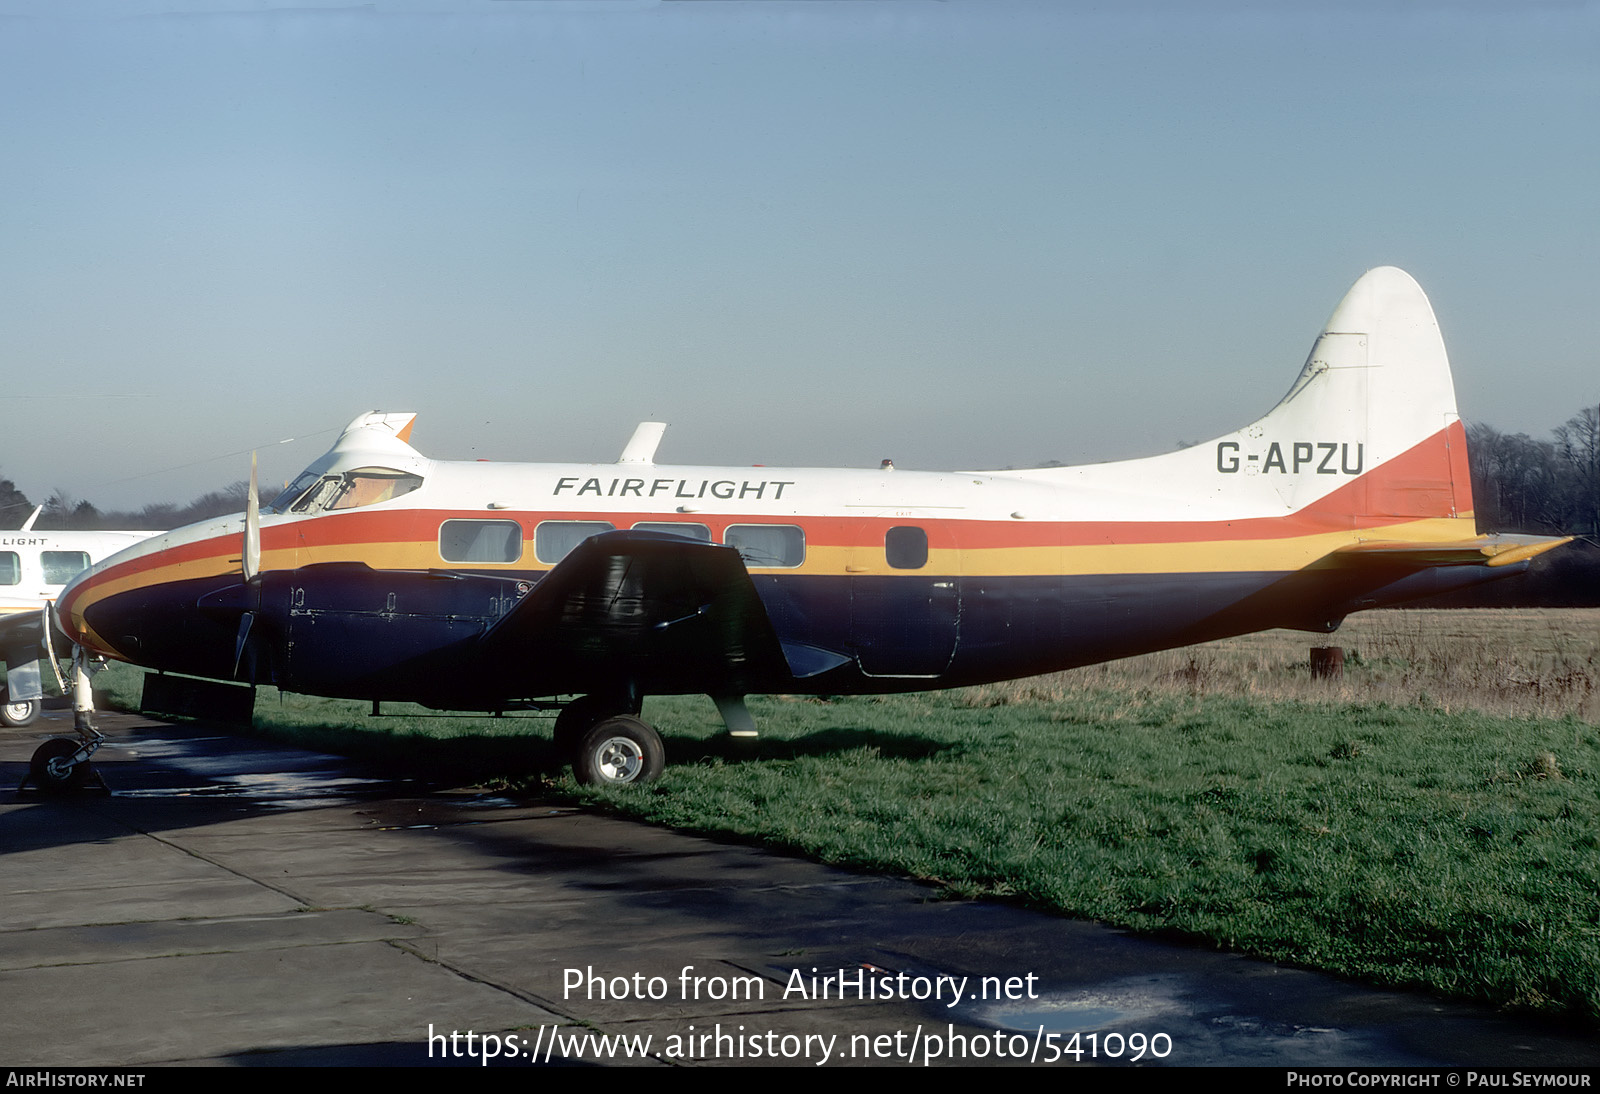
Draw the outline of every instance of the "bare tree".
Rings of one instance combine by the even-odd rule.
[[[1565,516],[1561,485],[1561,471],[1552,443],[1533,440],[1525,434],[1504,434],[1484,423],[1474,423],[1468,430],[1474,502],[1481,530],[1497,532],[1548,532],[1560,530]]]
[[[1587,407],[1555,431],[1556,448],[1566,465],[1569,490],[1568,504],[1571,520],[1568,531],[1600,536],[1600,411],[1593,407]]]
[[[81,500],[59,486],[44,502],[43,511],[36,526],[42,530],[63,530],[73,528],[72,518],[74,513],[78,508]]]

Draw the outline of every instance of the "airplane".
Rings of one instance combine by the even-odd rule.
[[[0,649],[21,648],[4,687],[0,687],[0,726],[19,727],[30,725],[39,715],[42,696],[38,666],[28,655],[46,637],[42,614],[75,575],[127,546],[155,533],[148,531],[38,531],[33,528],[44,508],[37,505],[20,529],[0,531]],[[14,660],[8,651],[5,658],[10,665]]]
[[[1565,538],[1477,534],[1463,429],[1442,339],[1428,298],[1406,272],[1386,266],[1367,272],[1340,302],[1285,397],[1257,422],[1207,443],[1143,459],[1073,467],[979,472],[656,465],[664,424],[642,423],[615,464],[527,464],[432,461],[408,444],[414,413],[365,413],[275,499],[240,516],[196,524],[135,544],[76,577],[58,599],[57,623],[78,650],[170,673],[326,696],[483,712],[560,707],[553,736],[582,783],[634,783],[658,777],[666,760],[659,733],[639,717],[644,695],[708,694],[735,740],[756,735],[745,695],[885,693],[945,688],[1028,676],[1270,628],[1332,632],[1349,612],[1407,601],[1515,573]],[[55,744],[38,782],[68,784],[80,777],[93,728]],[[81,668],[75,671],[74,708],[93,721]]]

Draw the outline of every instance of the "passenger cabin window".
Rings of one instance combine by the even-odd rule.
[[[673,535],[705,543],[711,543],[710,528],[703,524],[688,522],[641,522],[634,525],[633,530]]]
[[[439,552],[442,559],[449,562],[509,563],[519,561],[523,552],[523,539],[521,526],[516,521],[496,520],[447,520],[439,528]]]
[[[43,551],[42,555],[45,583],[49,585],[65,585],[76,575],[89,567],[91,559],[86,552],[76,551]]]
[[[926,565],[929,557],[929,547],[925,530],[915,526],[897,526],[888,529],[885,538],[885,550],[888,566],[897,569],[919,569]]]
[[[352,509],[388,501],[418,489],[423,481],[420,476],[382,467],[364,467],[345,472],[321,475],[309,471],[302,474],[263,510],[270,513],[311,513]]]
[[[535,556],[541,563],[557,563],[563,559],[584,540],[598,534],[615,530],[611,523],[596,521],[546,521],[539,524],[535,530]]]
[[[21,583],[20,560],[18,553],[8,551],[0,552],[0,586],[16,585]]]
[[[748,567],[793,568],[803,564],[805,556],[804,532],[800,527],[791,525],[731,525],[726,529],[724,543],[737,549]]]

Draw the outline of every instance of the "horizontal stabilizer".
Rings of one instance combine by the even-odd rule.
[[[1341,548],[1333,555],[1365,558],[1394,564],[1427,567],[1462,565],[1485,565],[1499,567],[1527,561],[1547,551],[1571,541],[1573,537],[1547,537],[1527,535],[1489,535],[1454,541],[1422,542],[1363,541]]]

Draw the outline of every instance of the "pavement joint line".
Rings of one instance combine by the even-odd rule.
[[[170,848],[247,882],[254,884],[295,901],[309,910],[318,910],[319,906],[307,898],[284,887],[253,876],[210,857],[199,851],[172,840],[147,831],[139,831],[139,834],[159,844]]]
[[[291,944],[262,946],[246,948],[227,948],[167,951],[124,957],[99,957],[85,961],[56,961],[16,967],[6,971],[126,964],[155,960],[160,961],[234,954],[265,953],[350,945],[369,945],[374,942],[393,943],[391,939],[341,939],[316,942],[300,942]]]
[[[441,968],[467,982],[482,985],[559,1016],[569,1023],[588,1026],[598,1030],[602,1028],[571,1013],[545,997],[513,987],[486,976],[472,973],[446,960],[423,953],[403,939],[383,940],[389,945],[424,962]]]

